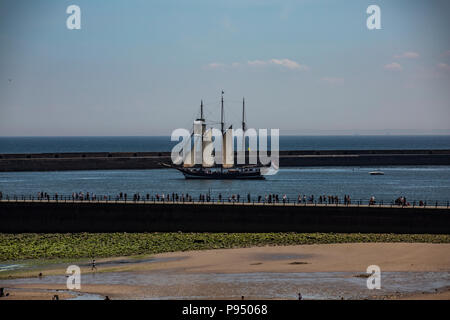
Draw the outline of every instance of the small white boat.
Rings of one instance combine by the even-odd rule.
[[[371,175],[384,175],[384,172],[380,171],[373,171],[368,173]]]

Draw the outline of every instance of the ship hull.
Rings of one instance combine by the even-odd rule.
[[[199,179],[226,180],[230,179],[237,180],[263,180],[266,178],[260,173],[259,169],[258,171],[226,171],[222,172],[218,171],[210,172],[206,172],[201,170],[197,171],[188,170],[184,169],[177,169],[181,171],[186,179]]]

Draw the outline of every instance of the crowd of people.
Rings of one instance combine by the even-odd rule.
[[[72,200],[77,200],[81,201],[85,200],[90,201],[90,200],[94,201],[99,200],[109,200],[109,197],[105,195],[101,196],[95,195],[97,194],[93,193],[85,192],[87,193],[81,192],[77,193],[72,193]],[[58,200],[58,194],[55,195],[55,200]]]
[[[244,199],[248,203],[254,202],[259,203],[291,203],[294,201],[289,198],[287,194],[280,195],[278,194],[269,194],[253,196],[249,193],[247,194],[246,198],[242,198],[240,194],[232,194],[225,197],[220,193],[218,194],[216,198],[212,197],[210,193],[204,194],[199,194],[198,197],[192,197],[192,195],[186,194],[171,193],[163,194],[165,193],[152,195],[148,194],[144,196],[140,195],[140,193],[137,193],[132,196],[133,201],[137,201],[148,200],[146,201],[191,202],[195,201],[204,202],[229,202],[233,203],[238,202],[245,202]],[[338,196],[326,195],[320,195],[317,202],[315,199],[314,195],[303,195],[299,194],[297,198],[297,203],[302,204],[312,203],[327,204],[337,204],[341,203]],[[120,193],[115,199],[118,200],[128,200],[127,194]],[[349,195],[344,195],[343,200],[343,204],[351,204],[351,199]]]
[[[296,198],[292,199],[286,194],[281,195],[273,193],[273,194],[258,195],[252,196],[249,192],[245,198],[238,194],[232,194],[228,196],[223,196],[220,192],[215,198],[209,193],[201,193],[197,196],[187,193],[157,193],[153,194],[147,193],[146,194],[136,193],[129,195],[125,192],[121,192],[114,196],[100,195],[88,192],[75,192],[68,196],[63,196],[56,193],[51,194],[42,191],[37,193],[36,197],[32,196],[21,198],[28,199],[45,200],[49,201],[51,200],[96,201],[131,201],[136,202],[140,201],[165,202],[222,202],[237,203],[239,202],[276,204],[280,203],[315,204],[337,204],[352,205],[352,200],[350,195],[345,195],[341,198],[336,195],[319,195],[319,197],[313,195],[299,194]],[[401,206],[426,206],[428,202],[421,200],[412,202],[412,204],[406,200],[406,197],[402,196],[395,199],[391,204]],[[356,200],[356,204],[368,204],[370,205],[383,204],[383,200],[378,203],[373,195],[367,200]],[[3,200],[4,196],[0,190],[0,200]],[[384,204],[388,204],[391,202],[386,202]]]
[[[402,197],[397,198],[394,202],[396,205],[401,206],[411,206],[411,203],[406,200],[406,197],[402,196]],[[423,200],[419,200],[418,202],[415,201],[414,200],[412,205],[414,206],[418,204],[418,206],[426,206],[426,201],[424,202]]]

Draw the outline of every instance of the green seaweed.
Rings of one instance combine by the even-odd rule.
[[[314,244],[389,242],[422,243],[450,243],[450,235],[410,234],[361,234],[355,233],[349,234],[327,233],[183,233],[93,233],[37,234],[30,233],[18,234],[0,234],[0,261],[12,261],[34,259],[62,259],[91,258],[144,255],[180,251],[213,249],[264,246]]]

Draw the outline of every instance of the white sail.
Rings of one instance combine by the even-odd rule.
[[[194,132],[192,136],[194,140],[193,146],[189,150],[184,158],[184,162],[183,167],[192,167],[196,164],[202,164],[202,136],[204,133],[204,127],[205,129],[204,121],[200,120],[196,120],[194,123]]]
[[[205,128],[203,120],[195,120],[194,123],[194,164],[201,165],[203,156],[202,153],[202,138],[204,134],[204,128]]]
[[[203,137],[203,151],[202,149],[203,155],[203,167],[213,167],[214,165],[214,158],[212,154],[213,148],[212,133],[212,129],[208,129],[205,133]]]
[[[184,167],[193,167],[194,165],[194,150],[192,146],[191,149],[184,155],[183,166]]]
[[[222,154],[223,160],[223,167],[226,168],[230,168],[234,166],[234,156],[233,139],[233,135],[231,127],[230,128],[226,130],[223,136],[222,148],[223,152]]]

